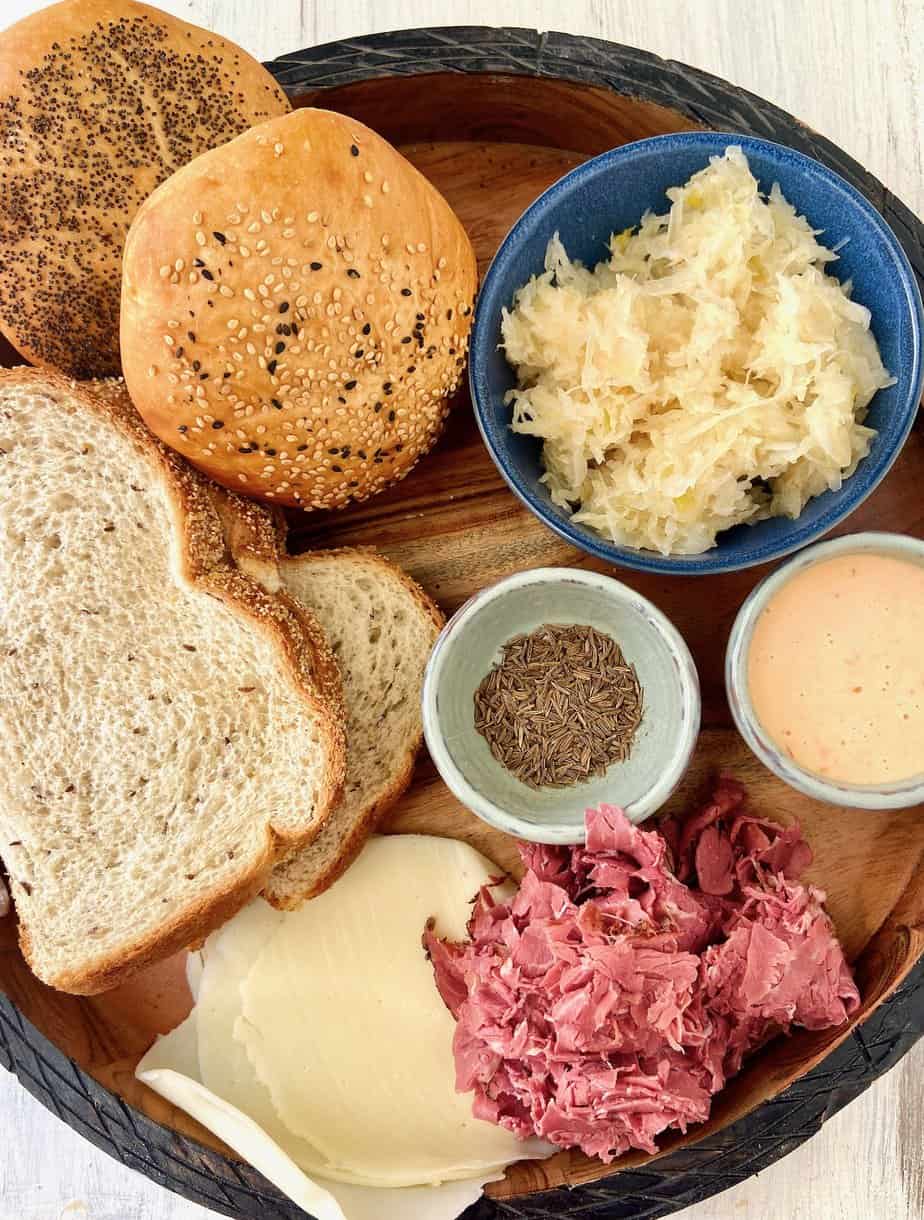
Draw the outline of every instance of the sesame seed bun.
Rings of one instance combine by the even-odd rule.
[[[367,498],[404,476],[436,440],[464,366],[476,279],[475,256],[464,229],[442,196],[387,142],[354,119],[318,109],[303,109],[264,124],[182,168],[148,199],[132,224],[125,248],[121,333],[124,374],[134,402],[153,432],[214,479],[239,492],[302,508],[332,508]]]
[[[0,328],[26,359],[85,379],[119,372],[119,300],[122,248],[127,229],[140,204],[159,183],[192,158],[240,134],[254,124],[288,111],[288,102],[267,70],[231,42],[133,0],[64,0],[22,20],[0,35]]]

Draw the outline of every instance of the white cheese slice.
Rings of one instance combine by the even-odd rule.
[[[196,1048],[199,1078],[210,1091],[257,1122],[287,1156],[309,1174],[360,1187],[378,1185],[376,1179],[331,1165],[315,1147],[288,1129],[277,1114],[267,1087],[259,1080],[242,1043],[233,1038],[234,1025],[241,1013],[241,983],[264,945],[285,916],[258,898],[209,939],[198,956],[198,966],[187,972],[196,974]],[[365,1197],[361,1189],[350,1203],[354,1212]],[[504,1166],[491,1167],[493,1176],[501,1176]]]
[[[198,996],[204,965],[204,954],[201,948],[200,950],[189,950],[186,961],[186,979],[194,1002],[198,1000]]]
[[[235,1023],[235,1037],[242,1042],[285,1127],[319,1151],[330,1166],[325,1172],[391,1188],[477,1177],[533,1152],[508,1132],[471,1116],[471,1096],[456,1093],[452,1044],[455,1023],[440,999],[420,942],[427,920],[434,916],[439,934],[462,939],[475,895],[497,870],[464,842],[426,836],[406,835],[371,839],[354,865],[329,891],[280,920],[241,985],[242,1017]]]
[[[453,1220],[480,1198],[485,1183],[503,1177],[503,1170],[444,1185],[386,1189],[344,1184],[322,1179],[313,1180],[254,1119],[205,1087],[195,1073],[191,1059],[198,1039],[197,1020],[195,1011],[183,1026],[159,1039],[138,1066],[137,1077],[166,1099],[198,1120],[266,1177],[315,1220]]]
[[[484,1183],[503,1177],[503,1164],[486,1167],[473,1176],[440,1184],[384,1188],[364,1183],[369,1176],[330,1166],[312,1144],[289,1131],[276,1112],[267,1088],[258,1079],[243,1048],[230,1034],[241,1015],[241,982],[281,922],[290,920],[258,899],[212,937],[188,962],[188,978],[197,1002],[190,1017],[171,1033],[158,1039],[137,1067],[138,1078],[211,1129],[317,1220],[453,1220],[480,1196]],[[465,895],[464,900],[438,907],[438,927],[447,934],[461,937],[475,892],[493,870],[481,857],[467,849],[454,855],[459,872],[449,891]],[[524,1144],[512,1140],[513,1159],[543,1157],[555,1150],[537,1140]],[[291,1056],[300,1053],[297,1039],[288,1047]],[[441,846],[434,854],[445,862],[447,852]],[[418,946],[420,929],[414,929]]]
[[[142,1060],[137,1071],[138,1078],[161,1095],[199,1121],[258,1170],[315,1220],[362,1220],[359,1215],[345,1212],[331,1192],[307,1176],[263,1129],[247,1115],[207,1089],[202,1083],[178,1071]],[[169,1046],[165,1052],[162,1048],[158,1057],[171,1054]],[[394,1212],[391,1220],[400,1220],[401,1212]],[[387,1210],[378,1213],[385,1220]],[[459,1213],[442,1213],[447,1216]]]
[[[244,1047],[233,1036],[235,1023],[241,1014],[241,982],[264,946],[284,916],[259,897],[221,929],[209,937],[202,955],[203,963],[197,989],[198,1057],[201,1079],[206,1088],[249,1116],[297,1163],[308,1172],[316,1172],[324,1166],[324,1157],[288,1129],[277,1115],[268,1090],[257,1077]]]

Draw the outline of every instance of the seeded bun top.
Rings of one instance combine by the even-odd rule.
[[[321,110],[303,109],[265,124],[187,165],[159,188],[139,211],[126,243],[122,307],[122,350],[125,375],[134,402],[153,432],[218,481],[241,492],[300,507],[330,508],[366,498],[405,475],[436,439],[463,369],[476,282],[475,256],[462,226],[442,196],[390,145],[355,119]]]
[[[85,379],[119,372],[119,298],[122,246],[129,223],[145,197],[179,166],[261,121],[288,111],[289,104],[267,70],[233,44],[134,0],[65,0],[20,21],[0,35],[0,328],[24,357]]]

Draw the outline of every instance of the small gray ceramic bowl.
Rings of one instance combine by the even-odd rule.
[[[579,570],[548,568],[518,573],[482,591],[465,604],[446,625],[433,650],[425,674],[422,703],[424,730],[428,749],[445,783],[459,800],[490,825],[517,837],[544,843],[574,843],[584,841],[584,810],[604,802],[622,807],[633,822],[643,821],[666,801],[685,772],[697,740],[700,722],[700,695],[696,668],[682,636],[659,610],[627,586],[611,578]],[[604,775],[565,789],[527,787],[496,761],[474,724],[474,694],[483,678],[500,658],[503,644],[544,624],[588,624],[615,639],[636,671],[643,690],[645,712],[628,761],[612,765]]]
[[[866,532],[845,536],[807,548],[766,577],[752,592],[739,611],[731,632],[726,655],[725,679],[730,708],[739,731],[751,749],[768,768],[791,787],[820,801],[839,806],[875,810],[903,809],[924,803],[924,773],[890,785],[860,785],[841,783],[820,776],[803,768],[781,750],[764,729],[751,703],[747,680],[749,647],[758,618],[770,599],[792,578],[814,564],[841,555],[868,552],[888,555],[924,566],[924,541],[909,536],[880,532]]]

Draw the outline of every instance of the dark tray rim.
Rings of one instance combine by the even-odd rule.
[[[884,215],[903,244],[924,289],[924,224],[873,176],[837,146],[773,104],[704,71],[633,48],[592,38],[525,28],[451,27],[412,29],[346,39],[281,56],[268,66],[290,94],[390,76],[452,72],[539,76],[604,87],[673,109],[702,125],[775,139],[817,158],[851,182]],[[484,1198],[465,1213],[465,1220],[529,1220],[580,1215],[584,1220],[655,1220],[718,1193],[772,1164],[816,1133],[824,1122],[901,1059],[924,1033],[924,959],[889,998],[825,1060],[774,1099],[722,1131],[636,1170],[628,1170],[583,1186],[498,1201]],[[302,1220],[306,1215],[254,1170],[154,1122],[90,1077],[24,1018],[8,998],[0,993],[0,1062],[52,1113],[117,1160],[192,1201],[237,1220]]]

